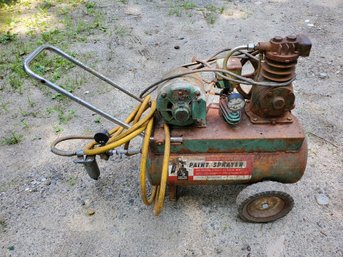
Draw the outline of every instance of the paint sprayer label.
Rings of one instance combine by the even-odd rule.
[[[230,157],[187,157],[182,156],[172,161],[169,166],[169,174],[168,178],[170,182],[174,181],[183,180],[197,181],[206,180],[249,180],[252,175],[253,159],[253,155],[242,155],[236,154],[234,155],[230,155]]]

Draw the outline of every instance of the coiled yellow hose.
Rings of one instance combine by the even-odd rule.
[[[130,141],[138,135],[145,131],[143,143],[141,160],[140,165],[140,178],[141,198],[146,205],[151,205],[154,201],[154,214],[158,216],[162,209],[165,196],[167,181],[170,151],[170,133],[168,125],[164,123],[165,137],[165,145],[164,154],[161,177],[161,181],[159,186],[152,186],[152,191],[150,197],[147,197],[146,192],[146,165],[149,147],[149,142],[153,127],[154,118],[154,114],[156,110],[156,101],[151,101],[151,95],[145,97],[143,101],[128,117],[125,121],[128,124],[132,123],[132,126],[126,130],[122,127],[117,127],[108,132],[111,136],[106,145],[102,146],[97,146],[98,142],[93,141],[86,145],[83,151],[85,155],[94,155],[106,153],[106,152],[124,144],[127,147]],[[150,104],[150,109],[147,115],[141,118],[143,114],[149,107]]]
[[[161,177],[161,181],[159,187],[157,191],[155,204],[154,207],[154,213],[157,217],[159,215],[162,209],[165,196],[166,186],[167,182],[168,168],[169,164],[170,148],[170,133],[169,128],[167,124],[164,124],[165,138],[165,142],[164,155],[162,169]]]

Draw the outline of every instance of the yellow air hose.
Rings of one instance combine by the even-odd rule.
[[[128,124],[132,123],[132,126],[126,130],[122,127],[117,127],[109,131],[110,137],[105,146],[97,146],[98,142],[93,141],[86,145],[82,152],[86,155],[96,155],[105,153],[124,144],[128,146],[129,142],[138,135],[145,131],[143,143],[141,160],[140,165],[140,176],[141,198],[146,205],[151,205],[154,201],[154,213],[157,217],[162,209],[165,196],[169,163],[170,149],[170,133],[168,125],[164,123],[165,137],[165,145],[162,169],[160,186],[152,186],[152,191],[149,199],[146,195],[146,165],[149,147],[149,142],[153,127],[154,114],[156,110],[156,101],[150,101],[151,97],[150,96],[145,97],[143,101],[128,117],[125,121]],[[149,107],[150,102],[150,109],[147,115],[141,118],[143,114]]]
[[[151,204],[155,198],[157,186],[152,186],[152,190],[151,194],[149,198],[147,198],[146,191],[146,165],[150,138],[153,126],[153,119],[151,119],[148,123],[143,142],[142,152],[140,166],[140,179],[141,197],[143,202],[147,205],[151,205]]]
[[[165,142],[164,155],[162,169],[161,177],[161,181],[159,187],[157,191],[155,203],[154,208],[154,213],[157,217],[159,215],[162,209],[165,195],[167,181],[168,171],[169,162],[170,150],[170,133],[169,128],[167,124],[164,124],[165,138]]]

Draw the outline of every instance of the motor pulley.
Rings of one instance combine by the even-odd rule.
[[[299,57],[309,57],[312,42],[304,35],[290,36],[285,37],[274,37],[270,41],[244,45],[220,51],[206,59],[193,58],[193,62],[185,64],[166,73],[160,80],[145,88],[138,97],[118,85],[113,81],[53,46],[41,46],[28,56],[24,63],[24,68],[29,75],[62,94],[118,125],[114,129],[97,132],[94,136],[71,136],[59,138],[53,142],[51,149],[54,153],[63,156],[76,156],[75,163],[83,164],[89,176],[93,179],[99,179],[100,171],[96,161],[98,156],[105,161],[115,155],[126,155],[141,154],[140,170],[141,198],[146,205],[154,205],[154,215],[160,215],[166,192],[171,200],[176,200],[178,186],[213,184],[217,185],[232,184],[250,184],[237,197],[238,213],[243,220],[251,222],[269,222],[285,216],[292,209],[294,202],[286,184],[296,182],[302,177],[306,167],[307,155],[307,145],[304,131],[299,121],[291,112],[295,107],[295,95],[292,83],[295,79],[295,70]],[[128,95],[140,104],[130,113],[124,122],[116,118],[42,77],[30,69],[29,63],[45,49],[54,52]],[[65,151],[56,147],[60,142],[75,139],[91,140],[87,145],[74,151]],[[137,137],[142,137],[142,146],[138,149],[131,148],[130,141]],[[148,194],[147,182],[152,186]],[[156,90],[157,95],[155,99],[151,95]],[[244,72],[249,65],[250,73]],[[203,74],[207,74],[205,80]]]

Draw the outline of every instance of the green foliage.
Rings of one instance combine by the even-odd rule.
[[[208,24],[214,24],[218,17],[218,16],[224,12],[224,7],[217,7],[211,4],[208,5],[207,4],[203,10],[202,10],[204,17],[206,20]]]
[[[21,123],[23,127],[23,129],[28,129],[30,127],[28,121],[24,119],[20,121],[22,122]]]
[[[71,185],[71,187],[76,185],[78,177],[77,179],[77,176],[73,175],[72,175],[68,178],[67,182],[70,187]]]
[[[2,34],[0,34],[0,44],[6,44],[10,42],[15,41],[17,36],[16,34],[11,34],[8,30],[6,33]]]
[[[0,110],[1,112],[0,113],[4,113],[8,112],[8,107],[9,103],[7,102],[5,102],[1,101],[0,104]]]
[[[169,15],[174,15],[180,17],[181,17],[183,13],[190,15],[191,15],[190,11],[198,7],[197,6],[195,3],[187,1],[182,0],[179,0],[171,2],[170,7],[168,14]]]
[[[85,5],[86,9],[86,13],[89,15],[95,15],[96,13],[96,8],[95,10],[96,4],[95,2],[87,2]]]
[[[55,106],[47,109],[48,114],[56,113],[58,114],[59,124],[61,125],[63,124],[67,124],[71,119],[75,117],[75,110],[69,109],[71,110],[66,111],[60,106]]]
[[[0,218],[0,234],[6,232],[7,225],[5,220],[1,217]],[[0,185],[0,192],[4,192],[6,190],[2,191],[2,188]]]
[[[47,10],[55,6],[55,4],[53,2],[55,1],[51,0],[45,0],[40,4],[40,8],[43,10]]]
[[[3,143],[1,144],[8,145],[12,145],[20,143],[24,138],[24,136],[15,132],[11,132],[9,136],[7,136],[3,137],[1,142]]]
[[[23,91],[23,82],[19,75],[15,73],[11,73],[13,74],[10,74],[9,79],[9,84],[13,90],[14,91],[16,91],[20,93],[21,95]]]
[[[182,9],[189,10],[194,9],[198,6],[197,5],[191,2],[184,2],[181,6],[184,8]]]
[[[98,115],[98,117],[96,117],[94,121],[95,123],[100,124],[101,123],[101,119]]]
[[[0,8],[6,6],[15,4],[18,0],[0,0]]]
[[[195,3],[183,0],[178,0],[176,1],[171,1],[170,4],[170,8],[168,14],[169,15],[174,15],[180,17],[184,14],[189,15],[187,16],[192,16],[192,10],[202,11],[204,17],[208,24],[214,24],[219,15],[223,13],[224,9],[224,7],[217,7],[213,4],[209,4],[204,7],[198,7]]]
[[[117,0],[117,2],[124,4],[128,4],[128,0]]]
[[[120,37],[124,37],[130,34],[129,33],[129,32],[127,28],[122,26],[117,26],[119,25],[115,26],[114,33],[116,36]]]
[[[57,125],[53,127],[56,134],[63,132],[63,128],[59,126],[57,126]]]

